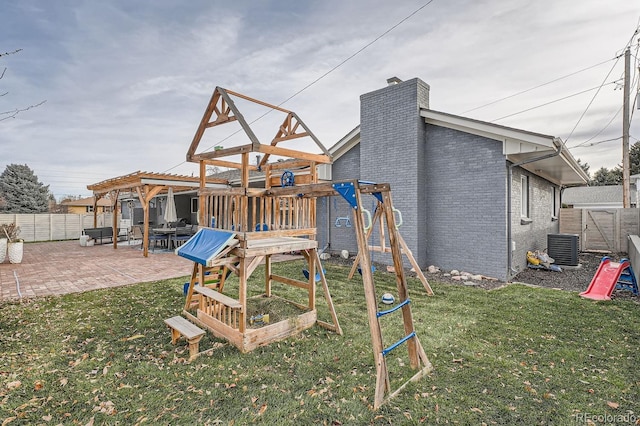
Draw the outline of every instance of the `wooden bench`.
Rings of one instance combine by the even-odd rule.
[[[238,329],[243,320],[242,313],[242,305],[239,301],[207,287],[195,286],[193,292],[200,294],[199,303],[199,310],[232,328]]]
[[[241,309],[242,307],[241,303],[237,300],[216,291],[207,287],[195,286],[194,291],[218,302],[232,309]]]
[[[189,361],[193,360],[198,356],[199,352],[198,345],[199,347],[199,342],[206,332],[200,328],[181,316],[176,316],[163,320],[171,330],[172,340],[172,344],[176,344],[181,335],[188,341],[190,354]]]

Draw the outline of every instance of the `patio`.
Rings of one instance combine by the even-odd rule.
[[[40,297],[87,291],[129,285],[136,283],[190,276],[194,263],[165,250],[157,250],[144,257],[140,255],[140,245],[130,246],[119,242],[117,250],[110,244],[82,247],[77,240],[67,241],[30,243],[25,244],[22,264],[10,264],[7,260],[0,265],[0,300]],[[295,256],[274,256],[273,261],[293,259]]]

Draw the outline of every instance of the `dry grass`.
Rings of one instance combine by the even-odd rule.
[[[574,424],[586,415],[639,416],[640,377],[637,371],[637,350],[640,343],[640,316],[637,304],[624,300],[600,303],[580,299],[577,294],[515,285],[492,291],[431,282],[437,296],[428,298],[418,280],[409,283],[417,333],[435,369],[430,376],[410,385],[397,397],[376,412],[371,410],[375,377],[362,284],[357,279],[346,281],[348,268],[326,264],[329,282],[344,333],[341,337],[315,326],[295,337],[245,354],[208,334],[199,344],[205,353],[190,364],[185,343],[173,347],[163,320],[182,311],[184,279],[140,284],[134,286],[0,305],[0,423],[5,424],[394,424]],[[392,352],[388,360],[393,387],[412,375],[403,346]],[[397,319],[384,320],[383,335],[387,346],[400,334]],[[393,291],[395,277],[376,271],[378,292]],[[300,262],[276,265],[279,275],[301,276]],[[304,300],[303,290],[274,285],[274,294]],[[285,315],[284,308],[270,304],[255,306],[255,312]],[[257,296],[263,288],[263,278],[257,273],[251,296]],[[328,321],[328,313],[318,292],[319,317]],[[231,279],[227,285],[232,295],[235,286]]]

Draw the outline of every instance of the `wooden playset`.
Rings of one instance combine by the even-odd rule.
[[[378,408],[385,400],[385,396],[392,397],[404,387],[391,392],[386,360],[387,355],[399,345],[406,344],[411,366],[419,371],[410,380],[416,380],[429,372],[432,367],[415,333],[402,258],[403,253],[408,256],[429,294],[431,289],[397,230],[389,185],[352,181],[336,183],[318,181],[317,166],[332,162],[329,153],[294,112],[217,87],[214,91],[187,154],[187,160],[199,163],[202,184],[199,190],[199,223],[209,225],[201,228],[194,237],[178,249],[177,253],[194,261],[193,271],[187,289],[183,315],[192,322],[229,341],[243,352],[289,337],[316,324],[342,334],[321,263],[316,238],[316,198],[327,196],[342,196],[352,207],[359,250],[356,262],[361,268],[377,374],[374,408]],[[377,198],[378,204],[374,217],[383,230],[383,216],[390,245],[379,248],[392,255],[396,277],[399,304],[386,311],[378,311],[368,240],[370,233],[366,230],[362,212],[362,198],[366,193]],[[263,263],[265,272],[264,297],[276,297],[272,292],[272,283],[276,282],[299,288],[306,293],[307,302],[303,305],[290,301],[299,308],[301,313],[293,318],[266,324],[259,328],[249,327],[248,308],[248,281],[252,274]],[[286,116],[270,142],[262,145],[236,106],[234,98],[269,108]],[[229,148],[218,146],[213,150],[197,152],[206,129],[237,121],[251,143]],[[300,251],[306,261],[305,281],[290,277],[279,276],[272,271],[272,255]],[[205,187],[207,165],[236,169],[240,173],[239,186],[219,189]],[[399,310],[403,318],[405,337],[388,347],[384,348],[379,318]],[[322,286],[331,318],[331,323],[318,321],[316,309],[316,278]],[[311,139],[324,154],[312,154],[282,145],[301,138]],[[238,298],[234,299],[222,293],[227,270],[238,276]],[[263,172],[262,187],[254,187],[255,179],[250,180],[250,172]],[[261,153],[260,161],[253,165],[249,161],[251,153]],[[268,162],[270,156],[285,157],[285,161]]]

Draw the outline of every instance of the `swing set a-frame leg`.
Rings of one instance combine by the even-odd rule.
[[[406,255],[418,278],[422,283],[428,295],[433,296],[434,293],[420,267],[414,257],[411,251],[399,232],[395,232],[401,245],[402,253]],[[370,227],[367,231],[365,237],[367,242],[368,242],[377,220],[382,220],[382,209],[377,207]],[[361,260],[361,251],[359,250],[355,258],[348,277],[349,280],[353,278]],[[352,214],[357,215],[359,211],[354,209]]]
[[[370,265],[370,253],[361,215],[356,215],[356,233],[361,259],[361,268],[370,329],[376,369],[376,382],[373,409],[377,409],[385,402],[399,393],[409,382],[417,380],[430,372],[432,367],[416,335],[413,322],[406,278],[402,262],[402,254],[400,238],[394,222],[391,198],[388,189],[381,192],[383,199],[381,211],[386,220],[392,257],[395,267],[399,304],[387,311],[378,312],[375,285]],[[395,391],[391,392],[386,356],[393,350],[402,344],[406,344],[411,367],[419,370],[412,378]],[[397,342],[385,349],[383,345],[380,317],[394,312],[401,309],[403,320],[405,336]],[[361,205],[360,191],[356,191],[357,205]]]
[[[365,238],[367,242],[367,251],[368,249],[368,242],[371,235],[373,233],[374,227],[378,219],[380,219],[382,215],[382,210],[377,207],[371,222],[371,226],[367,229],[366,233]],[[354,261],[348,277],[349,280],[353,278],[355,272],[360,264],[361,258],[361,250],[359,250]],[[354,208],[353,213],[355,216],[360,212]],[[358,223],[357,222],[354,215],[354,223]]]
[[[319,255],[317,250],[313,250],[313,254],[310,254],[310,256],[314,256],[316,265],[318,266],[318,273],[320,276],[320,280],[323,289],[324,295],[328,305],[329,311],[333,324],[330,324],[324,321],[316,320],[317,323],[324,328],[333,331],[339,335],[343,334],[335,309],[326,279]],[[312,276],[310,272],[310,279],[315,279],[315,274]]]
[[[414,269],[415,273],[422,283],[428,295],[434,295],[433,291],[413,255],[411,251],[402,237],[399,232],[397,235],[404,254],[406,255],[409,261]]]

